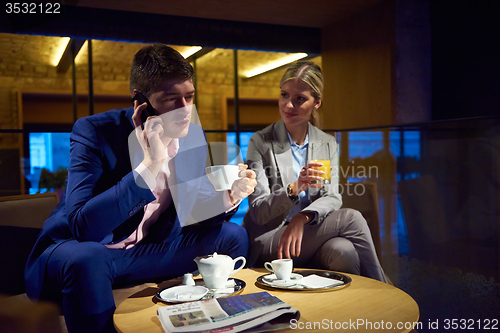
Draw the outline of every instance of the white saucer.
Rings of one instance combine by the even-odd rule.
[[[302,275],[295,273],[291,273],[290,278],[289,280],[283,280],[277,279],[277,278],[275,274],[271,274],[267,275],[262,278],[263,282],[272,286],[278,286],[285,287],[294,285],[298,283],[298,281],[302,279],[303,277]]]
[[[177,286],[165,289],[158,293],[157,295],[161,300],[173,303],[185,302],[198,300],[205,296],[208,293],[209,289],[203,286],[187,286],[183,285],[181,286]]]

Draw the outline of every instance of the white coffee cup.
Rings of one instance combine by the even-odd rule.
[[[236,165],[218,165],[206,167],[206,173],[210,181],[213,185],[216,191],[230,190],[232,185],[237,179],[241,178],[239,175],[239,167]]]
[[[264,265],[266,269],[275,274],[278,280],[282,280],[286,281],[291,279],[290,278],[293,268],[293,260],[291,259],[277,259],[270,262],[265,262],[265,264]]]

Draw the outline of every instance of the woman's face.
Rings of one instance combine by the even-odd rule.
[[[302,126],[307,125],[313,110],[318,108],[321,104],[321,100],[313,97],[311,89],[308,84],[299,79],[291,79],[282,84],[280,97],[279,100],[279,108],[280,114],[287,128],[290,129],[296,126]]]

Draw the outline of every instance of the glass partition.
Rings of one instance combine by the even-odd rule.
[[[52,133],[29,133],[29,157],[25,157],[25,176],[30,181],[29,194],[42,193],[48,190],[60,189],[64,188],[69,162],[70,141],[69,139],[70,133]]]
[[[392,127],[366,130],[339,131],[334,133],[339,140],[340,154],[340,177],[346,182],[373,182],[377,184],[382,264],[387,274],[397,286],[409,293],[418,302],[424,326],[428,318],[443,320],[454,318],[497,318],[500,266],[500,118],[474,119],[438,122],[413,126]]]

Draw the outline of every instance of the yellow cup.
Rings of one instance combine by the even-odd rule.
[[[312,162],[318,162],[323,164],[323,166],[319,167],[311,167],[314,169],[323,171],[325,174],[319,176],[323,178],[323,180],[321,181],[312,181],[312,183],[317,184],[319,183],[324,184],[330,184],[331,182],[331,174],[330,170],[331,166],[330,164],[330,160],[323,160],[317,159],[319,160],[312,160]]]

